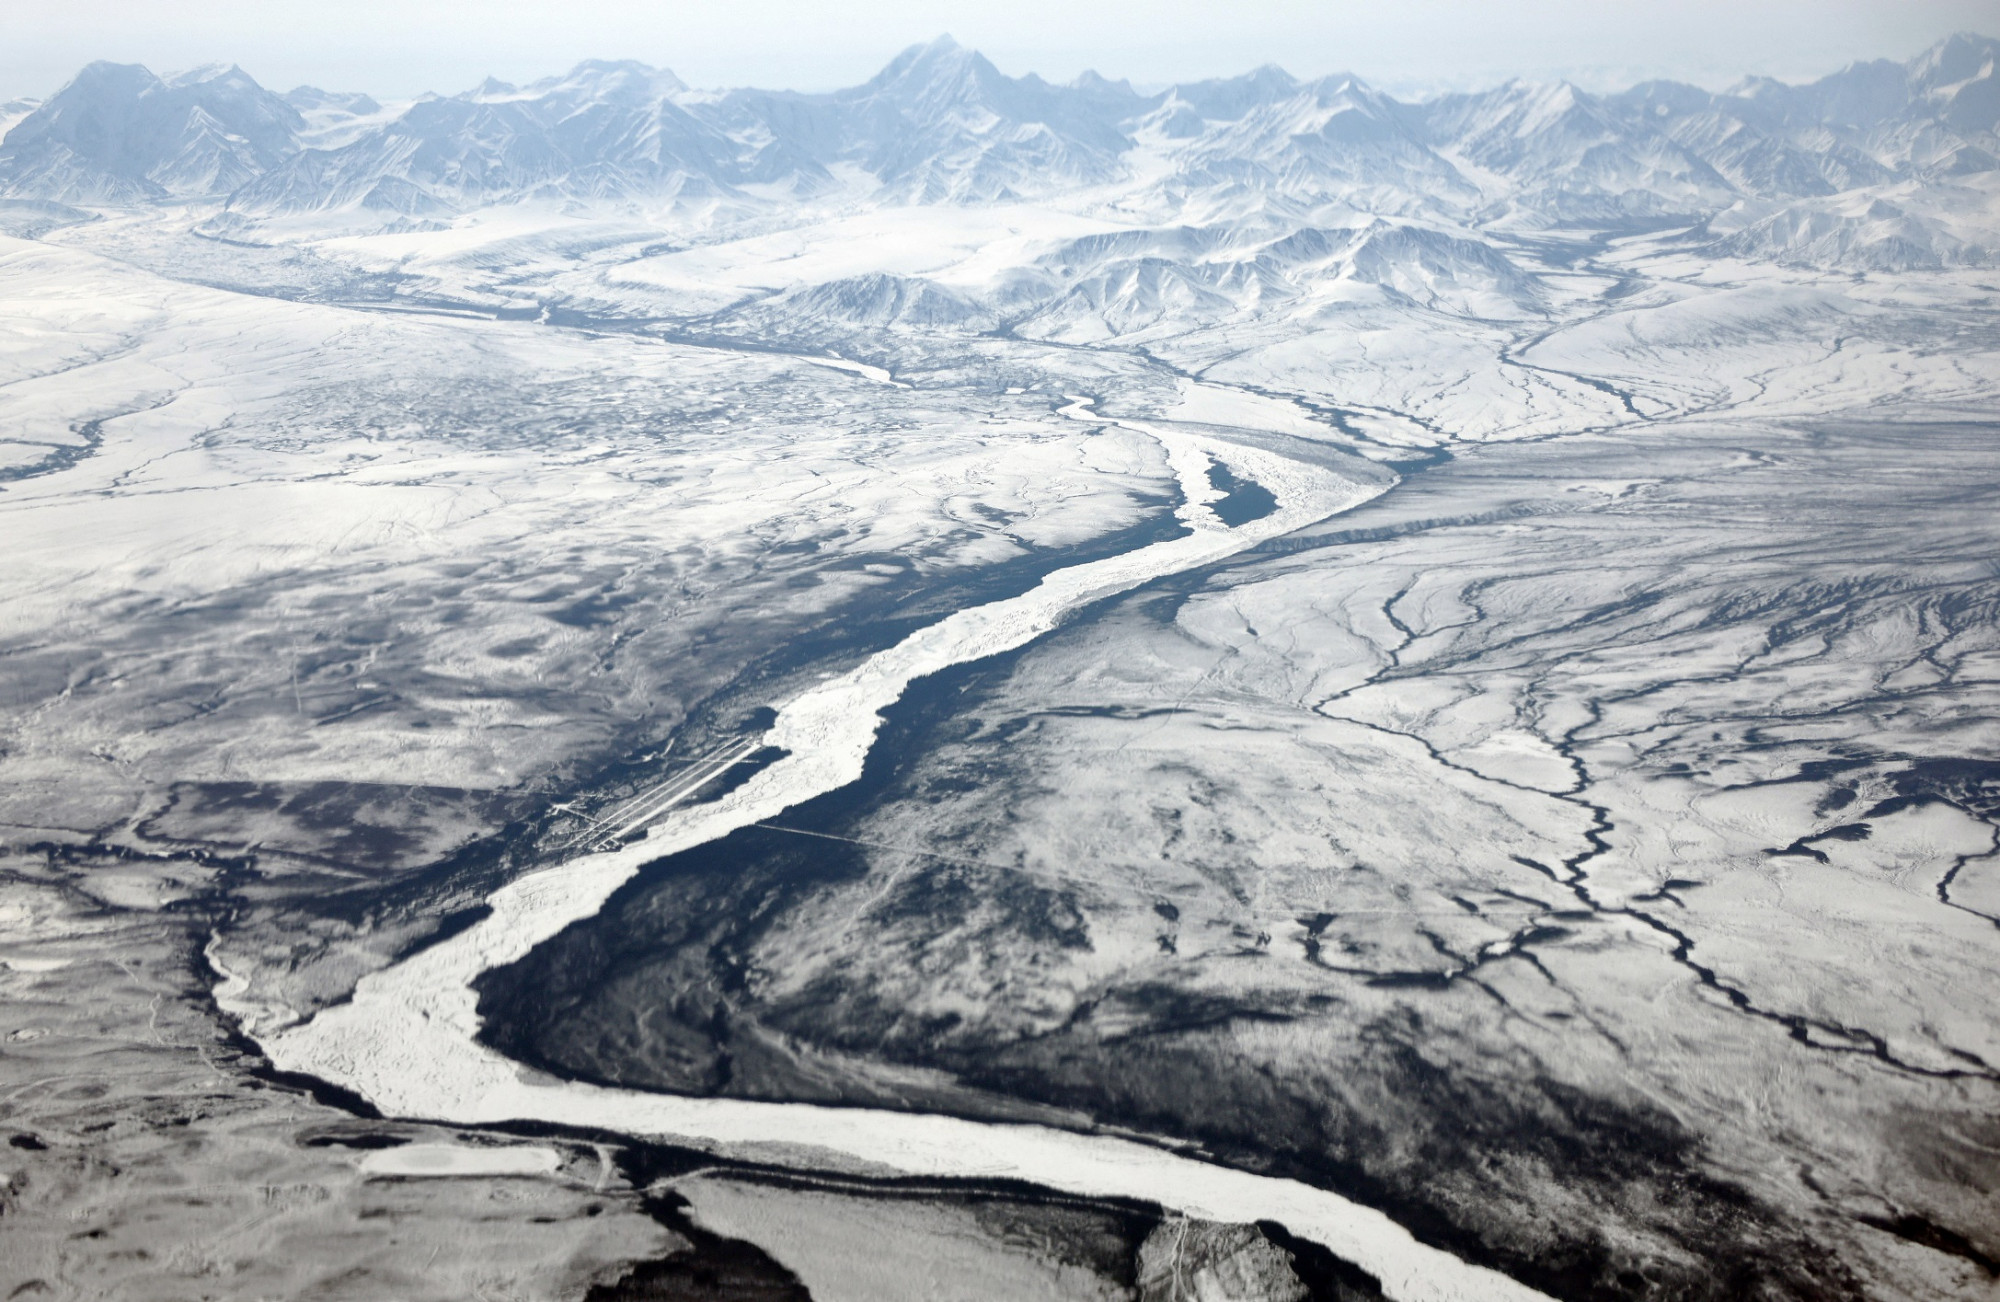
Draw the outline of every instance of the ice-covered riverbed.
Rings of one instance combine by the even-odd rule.
[[[785,704],[765,740],[790,753],[720,801],[670,814],[638,844],[567,861],[522,877],[489,897],[492,913],[476,926],[362,982],[351,1002],[287,1028],[241,998],[241,983],[227,980],[218,994],[281,1069],[312,1075],[355,1091],[389,1114],[471,1123],[534,1120],[743,1151],[820,1151],[836,1166],[860,1162],[912,1176],[1019,1179],[1078,1194],[1151,1200],[1193,1216],[1229,1221],[1276,1220],[1376,1275],[1400,1299],[1486,1299],[1539,1296],[1510,1280],[1423,1245],[1383,1214],[1307,1185],[1235,1171],[1118,1138],[886,1111],[687,1097],[608,1089],[532,1075],[478,1042],[473,980],[591,914],[644,863],[728,834],[858,779],[884,709],[917,677],[1023,646],[1087,604],[1155,578],[1197,567],[1352,507],[1382,491],[1274,454],[1161,428],[1126,424],[1159,440],[1181,486],[1184,536],[1054,572],[1026,594],[960,611]],[[1207,477],[1214,457],[1273,492],[1278,509],[1237,529],[1226,528],[1206,505],[1220,495]],[[1063,414],[1098,422],[1078,399]]]

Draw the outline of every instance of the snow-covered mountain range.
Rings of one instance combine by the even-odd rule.
[[[6,106],[15,122],[0,144],[0,197],[74,204],[218,203],[242,223],[331,212],[384,221],[437,220],[484,206],[533,199],[754,206],[852,194],[879,203],[976,203],[1067,195],[1192,226],[1257,219],[1293,228],[1356,212],[1473,228],[1684,226],[1728,255],[1838,267],[1888,269],[1980,263],[1997,256],[1993,211],[2000,196],[2000,42],[1962,33],[1907,62],[1862,62],[1804,86],[1752,78],[1722,93],[1658,80],[1612,95],[1523,82],[1416,103],[1401,102],[1348,75],[1301,82],[1275,67],[1147,94],[1089,73],[1066,85],[1010,75],[947,38],[905,50],[867,84],[831,93],[693,90],[665,69],[596,60],[525,87],[490,81],[466,93],[396,105],[304,87],[279,96],[236,67],[204,69],[163,80],[139,66],[94,63],[44,104]]]

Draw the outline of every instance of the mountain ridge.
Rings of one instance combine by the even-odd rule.
[[[524,199],[756,204],[853,188],[875,202],[1001,203],[1126,187],[1142,205],[1165,212],[1281,212],[1305,222],[1332,208],[1517,228],[1679,222],[1695,230],[1738,212],[1723,243],[1743,256],[1866,264],[1870,238],[1892,240],[1896,265],[1944,265],[1991,256],[1981,241],[1888,234],[1866,204],[1834,204],[1835,197],[1894,185],[1955,186],[2000,174],[2000,41],[1958,32],[1904,63],[1865,60],[1803,85],[1751,77],[1720,93],[1665,80],[1598,95],[1569,84],[1511,81],[1483,91],[1402,102],[1345,73],[1303,82],[1274,64],[1147,94],[1091,72],[1060,86],[1036,75],[1010,76],[948,36],[904,49],[864,84],[828,92],[693,89],[670,71],[630,60],[589,60],[521,87],[491,79],[455,96],[425,96],[390,110],[369,96],[302,87],[278,96],[232,64],[161,78],[142,66],[94,62],[54,96],[26,110],[0,143],[0,198],[91,206],[214,202],[244,220],[341,211],[366,219],[440,217]]]

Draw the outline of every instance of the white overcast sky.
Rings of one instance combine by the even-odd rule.
[[[305,83],[395,96],[463,90],[491,74],[519,82],[562,70],[585,57],[632,58],[671,68],[692,85],[827,89],[864,80],[901,48],[945,32],[984,52],[1004,70],[1066,80],[1087,67],[1146,86],[1242,71],[1272,61],[1301,76],[1348,70],[1399,93],[1488,84],[1516,75],[1614,85],[1665,74],[1719,87],[1747,71],[1804,80],[1863,57],[1905,58],[1955,29],[2000,34],[1999,0],[1171,0],[423,0],[5,0],[0,28],[0,96],[49,94],[92,58],[140,63],[162,72],[214,62],[236,62],[274,90]]]

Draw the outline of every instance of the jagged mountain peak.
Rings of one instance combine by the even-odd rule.
[[[1940,42],[1907,64],[1910,88],[1938,118],[1955,131],[1972,134],[2000,131],[2000,42],[1970,33],[1958,33]]]
[[[1297,138],[1310,135],[1355,146],[1411,138],[1400,105],[1350,74],[1339,74],[1304,83],[1294,83],[1290,92],[1251,109],[1240,120],[1240,127]]]
[[[1554,128],[1565,120],[1591,119],[1600,108],[1596,99],[1567,79],[1548,82],[1517,80],[1509,83],[1512,102],[1519,107],[1513,127],[1518,134],[1529,134]]]
[[[1723,95],[1733,98],[1750,100],[1788,93],[1792,88],[1776,78],[1761,73],[1744,76],[1724,89]]]
[[[141,65],[98,62],[86,66],[75,79],[19,123],[0,145],[0,185],[8,194],[70,202],[118,202],[227,192],[297,150],[297,134],[306,124],[296,109],[232,64],[204,68],[163,80]]]
[[[1296,79],[1285,69],[1274,62],[1266,62],[1232,80],[1242,83],[1260,86],[1288,87],[1296,84]]]
[[[2000,41],[1969,32],[1958,32],[1946,37],[1912,59],[1905,65],[1912,80],[1919,88],[1926,90],[1942,89],[1993,74],[1996,58],[2000,58]]]
[[[537,84],[552,92],[582,93],[598,98],[660,97],[687,90],[687,84],[668,69],[655,67],[636,61],[585,60],[576,65],[565,77]]]
[[[457,98],[472,103],[493,104],[531,101],[558,100],[571,105],[587,101],[638,103],[655,100],[689,89],[672,71],[633,60],[583,60],[564,75],[543,78],[523,87],[491,77]]]
[[[983,55],[960,44],[947,33],[927,43],[912,44],[899,53],[872,78],[857,90],[861,93],[892,93],[898,90],[982,78],[999,78],[1003,76]]]
[[[1109,79],[1094,70],[1084,70],[1070,82],[1068,88],[1094,94],[1106,94],[1134,98],[1140,98],[1128,79]]]
[[[1423,106],[1419,111],[1436,139],[1463,149],[1486,164],[1508,166],[1507,161],[1526,152],[1570,151],[1620,136],[1621,130],[1598,101],[1568,81],[1543,82],[1514,79],[1486,91],[1446,96]]]
[[[1316,79],[1310,82],[1296,84],[1295,97],[1307,100],[1322,109],[1337,112],[1353,112],[1384,123],[1394,123],[1399,129],[1405,115],[1403,106],[1350,73],[1339,73]]]
[[[162,86],[161,79],[143,65],[118,63],[106,60],[96,60],[87,64],[46,103],[51,105],[66,98],[73,102],[88,96],[121,93],[137,95]]]
[[[303,113],[328,110],[355,115],[372,114],[381,111],[381,105],[369,95],[357,92],[330,92],[316,86],[302,85],[286,93],[281,97],[294,108]]]
[[[817,99],[788,101],[788,124],[800,130],[801,147],[817,150],[821,159],[851,158],[892,186],[891,193],[916,201],[988,199],[1108,180],[1119,172],[1118,158],[1132,143],[1119,126],[1151,102],[1122,84],[1095,77],[1064,88],[1035,76],[1009,77],[983,56],[946,36],[905,50],[865,85]],[[795,112],[809,104],[830,106],[832,113],[815,121]]]
[[[885,105],[924,124],[967,113],[992,113],[998,117],[1038,119],[1043,115],[1038,101],[1045,101],[1051,88],[1038,77],[1015,79],[1002,74],[985,56],[944,35],[926,44],[914,45],[901,52],[872,79],[851,91],[837,93],[836,98],[856,104],[872,102]]]
[[[1258,106],[1289,97],[1297,92],[1300,83],[1286,71],[1274,63],[1266,63],[1248,72],[1232,77],[1177,84],[1170,93],[1204,118],[1213,121],[1234,121]]]
[[[170,88],[201,86],[247,90],[264,89],[235,63],[211,63],[173,74],[161,79],[164,85]]]
[[[1618,111],[1633,114],[1643,120],[1666,119],[1709,111],[1714,107],[1719,97],[1699,87],[1683,82],[1660,79],[1644,82],[1618,94],[1605,97],[1603,102]],[[1725,93],[1723,98],[1740,97],[1733,91]]]

